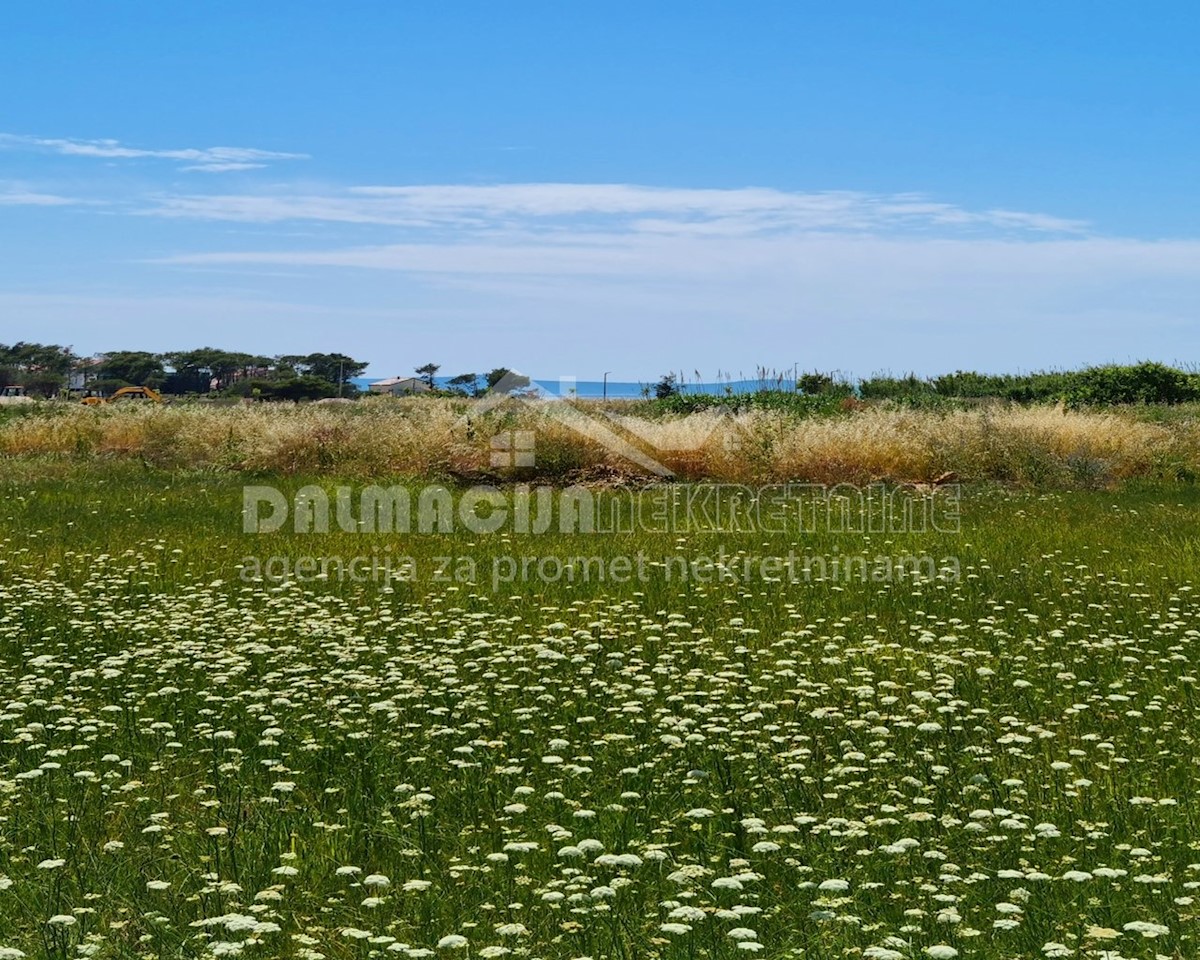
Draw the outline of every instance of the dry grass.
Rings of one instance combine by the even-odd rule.
[[[347,406],[200,405],[47,408],[0,423],[0,454],[11,457],[140,458],[157,466],[282,473],[335,473],[348,476],[394,475],[420,477],[480,476],[493,472],[490,441],[498,432],[531,430],[536,438],[537,467],[522,474],[559,479],[604,466],[635,474],[647,471],[612,451],[593,426],[597,421],[682,477],[739,482],[764,481],[860,482],[872,479],[923,480],[951,470],[965,480],[989,479],[1026,485],[1097,486],[1137,477],[1190,477],[1200,472],[1200,426],[1189,420],[1156,425],[1121,413],[1070,412],[1055,408],[991,408],[947,413],[869,408],[837,416],[808,418],[762,411],[730,416],[709,412],[652,421],[604,413],[583,403],[565,418],[562,406],[514,402],[484,413],[472,402],[417,398],[361,402]]]

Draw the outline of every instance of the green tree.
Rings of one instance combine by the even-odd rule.
[[[435,386],[435,375],[440,368],[439,364],[430,362],[415,368],[414,372],[420,376],[432,390]]]
[[[65,378],[69,372],[75,359],[69,347],[25,342],[21,341],[11,345],[0,344],[0,367],[12,368],[22,375],[41,373],[59,375]]]
[[[48,398],[58,395],[66,385],[66,377],[62,374],[46,371],[28,374],[24,379],[25,393],[30,396]]]
[[[518,373],[506,367],[498,367],[493,369],[486,374],[487,387],[489,390],[496,389],[502,389],[508,392],[525,389],[530,386],[531,381],[529,377]]]
[[[182,351],[176,351],[165,355],[164,359],[173,370],[166,378],[165,389],[171,393],[203,393],[227,388],[232,383],[250,378],[271,378],[280,376],[275,370],[278,362],[270,357],[209,347]],[[286,375],[291,376],[292,372],[288,370]]]
[[[150,386],[156,388],[160,387],[166,379],[162,357],[158,354],[142,351],[113,351],[105,354],[96,370],[98,378],[109,381],[120,381],[126,384]]]
[[[336,386],[348,383],[356,377],[361,376],[369,364],[365,361],[357,361],[343,353],[314,353],[302,357],[292,356],[278,358],[281,362],[288,361],[298,375],[316,377]]]
[[[481,392],[480,387],[480,376],[475,373],[464,373],[450,378],[446,383],[447,387],[454,392],[468,395],[477,396]]]
[[[210,347],[203,347],[195,349],[175,352],[166,355],[165,360],[174,369],[164,387],[171,393],[206,393],[213,389],[216,380],[216,389],[220,389],[236,365],[228,351]]]
[[[320,399],[334,396],[337,392],[336,385],[323,377],[318,377],[309,375],[285,380],[272,384],[272,393],[275,399],[298,401]]]

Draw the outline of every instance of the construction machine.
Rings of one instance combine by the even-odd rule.
[[[8,385],[0,389],[0,405],[14,405],[30,403],[34,402],[33,398],[27,395],[24,387],[20,385]]]
[[[118,389],[108,398],[93,396],[83,398],[81,402],[85,405],[96,406],[127,400],[143,400],[155,403],[163,403],[163,397],[159,392],[149,386],[126,386]]]

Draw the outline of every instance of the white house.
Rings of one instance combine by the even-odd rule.
[[[97,370],[104,362],[104,357],[83,358],[75,362],[68,376],[68,391],[79,392],[86,390],[89,382],[96,378]]]
[[[407,396],[431,391],[429,385],[422,379],[415,377],[394,377],[370,383],[369,392],[373,394],[382,394],[396,396]]]

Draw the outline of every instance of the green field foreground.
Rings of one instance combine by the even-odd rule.
[[[165,472],[143,462],[6,461],[0,540],[0,957],[290,957],[769,958],[1189,958],[1200,954],[1194,897],[1200,884],[1200,826],[1197,822],[1200,490],[1184,483],[1106,491],[1030,492],[983,485],[966,488],[958,533],[408,535],[242,533],[242,478],[229,472]],[[411,557],[414,577],[383,582],[246,577],[246,559],[366,555]],[[791,582],[750,561],[791,552],[849,557],[931,556],[940,564],[934,576],[855,576]],[[493,579],[498,561],[639,554],[650,572],[643,580]],[[668,578],[672,557],[725,556],[727,576]],[[314,477],[273,480],[292,492]]]

